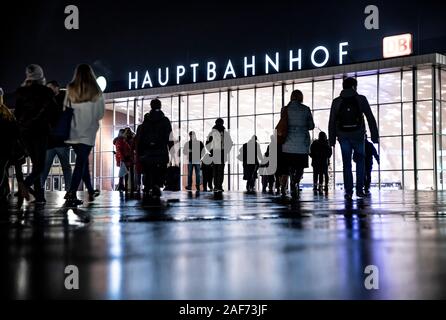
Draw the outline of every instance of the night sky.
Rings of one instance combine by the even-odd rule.
[[[45,71],[47,80],[57,80],[64,85],[69,82],[76,64],[83,62],[91,64],[98,75],[105,75],[110,83],[118,84],[126,79],[128,72],[133,70],[185,64],[212,59],[218,62],[230,58],[238,58],[253,54],[262,54],[271,50],[285,50],[298,46],[310,47],[322,43],[330,43],[345,39],[356,42],[352,50],[360,50],[362,55],[352,55],[352,60],[371,59],[379,53],[380,45],[377,40],[385,36],[411,31],[415,37],[415,53],[446,52],[446,1],[240,1],[209,1],[205,2],[189,1],[178,2],[168,1],[101,1],[37,1],[31,2],[15,1],[8,10],[2,9],[1,28],[2,45],[0,64],[0,86],[10,93],[14,91],[24,79],[24,68],[31,63],[41,64]],[[380,30],[368,31],[364,28],[364,7],[369,4],[376,4],[380,9]],[[70,4],[78,5],[80,12],[80,30],[69,31],[64,28],[64,7]]]

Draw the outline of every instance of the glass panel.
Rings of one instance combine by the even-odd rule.
[[[446,71],[444,70],[442,70],[441,73],[441,99],[444,101],[446,101]]]
[[[274,87],[274,112],[280,112],[281,108],[283,107],[282,102],[282,87],[281,85],[277,85],[275,86]]]
[[[423,171],[418,171],[418,189],[421,190],[434,190],[434,172],[431,170],[421,170]]]
[[[253,115],[248,117],[240,117],[239,120],[239,128],[238,133],[239,143],[242,144],[246,143],[251,138],[254,133],[254,119]],[[231,133],[232,135],[232,130]]]
[[[220,117],[224,118],[228,116],[228,95],[227,91],[223,91],[221,92],[220,93]]]
[[[413,134],[413,104],[411,103],[404,103],[403,106],[403,134],[405,135],[409,135]]]
[[[343,79],[341,78],[334,80],[334,98],[338,97],[343,89],[342,85],[343,83]]]
[[[418,136],[417,139],[417,165],[418,169],[433,169],[433,147],[432,136],[428,135],[424,136]]]
[[[377,75],[371,75],[367,76],[357,77],[358,85],[358,93],[365,96],[368,100],[370,105],[371,104],[377,104]]]
[[[398,73],[394,73],[380,74],[379,77],[379,102],[380,104],[384,103],[401,102],[401,75],[398,71]]]
[[[270,115],[264,115],[256,116],[256,133],[259,143],[268,143],[273,132],[273,118],[272,114]]]
[[[188,106],[188,97],[186,96],[181,96],[180,98],[181,102],[180,107],[180,113],[181,121],[185,121],[187,120],[187,116],[188,110],[187,112]]]
[[[100,136],[101,141],[99,146],[97,146],[98,150],[103,151],[113,151],[113,140],[117,135],[117,131],[115,134],[114,129],[114,128],[110,126],[105,126],[100,128],[100,133],[99,131],[98,137]]]
[[[237,116],[238,108],[238,92],[236,91],[231,91],[230,94],[230,116]]]
[[[177,97],[172,97],[172,119],[170,120],[175,121],[179,121],[179,98]]]
[[[413,101],[413,76],[412,71],[406,71],[404,72],[403,73],[402,90],[403,92],[403,101]]]
[[[210,94],[205,94],[204,99],[204,118],[218,118],[219,116],[220,95],[220,93],[208,93]]]
[[[405,171],[404,174],[404,189],[407,190],[413,190],[415,189],[414,176],[414,172],[412,171]]]
[[[285,85],[284,94],[285,96],[284,103],[286,106],[290,101],[291,94],[293,90],[293,84],[287,84]]]
[[[432,70],[430,69],[423,69],[421,70],[417,70],[417,100],[425,100],[432,99]]]
[[[427,101],[423,102],[418,102],[416,107],[417,109],[417,124],[416,122],[417,128],[417,134],[432,133],[432,124],[433,120],[432,115],[432,102],[430,101]]]
[[[188,96],[188,120],[202,119],[203,117],[203,95],[201,94],[199,95],[192,95]]]
[[[254,98],[254,89],[249,89],[245,90],[240,90],[239,93],[239,115],[252,115],[255,113],[254,104],[255,103]]]
[[[231,139],[232,137],[234,144],[239,143],[238,140],[238,135],[239,129],[238,131],[239,125],[238,119],[237,117],[234,117],[230,118],[230,131]]]
[[[256,91],[256,114],[260,114],[271,113],[273,112],[273,88],[271,87],[267,87],[265,88],[257,88]]]
[[[333,99],[332,93],[333,95],[333,82],[332,80],[329,80],[325,81],[320,81],[314,82],[314,109],[324,109],[331,108],[331,104]]]
[[[162,109],[162,110],[166,117],[168,117],[170,120],[172,117],[172,101],[171,97],[167,97],[169,98],[160,98],[159,100],[161,101]]]
[[[128,102],[126,101],[124,102],[115,103],[115,125],[120,126],[125,126],[128,124],[127,121],[127,115],[128,109],[127,111]]]
[[[413,149],[414,151],[413,142],[413,138],[411,137],[403,137],[403,144],[404,142],[403,149],[404,170],[410,169],[414,169],[414,158]]]
[[[330,110],[315,110],[313,113],[314,120],[315,124],[314,136],[317,137],[320,131],[324,131],[328,136],[328,125],[330,113]]]
[[[338,141],[336,141],[335,150],[335,171],[339,171],[341,172],[343,171],[342,156],[341,150]]]
[[[188,131],[194,131],[198,140],[203,141],[204,137],[203,126],[203,120],[196,120],[194,121],[189,121]],[[186,141],[190,140],[188,136]]]
[[[381,188],[389,190],[398,190],[402,189],[402,172],[400,171],[381,171]]]
[[[394,135],[401,135],[401,104],[392,104],[390,105],[380,105],[379,110],[379,116],[380,120],[379,123],[379,132],[381,136]]]
[[[303,93],[303,104],[307,105],[310,109],[312,108],[313,104],[313,97],[312,86],[313,88],[312,82],[308,82],[304,83],[295,83],[294,86],[294,90],[298,89],[299,90]]]
[[[390,137],[386,138],[380,138],[380,166],[381,170],[393,170],[402,168],[402,162],[401,141],[401,137]]]

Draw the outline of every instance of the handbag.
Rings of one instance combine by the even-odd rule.
[[[120,165],[119,174],[118,173],[119,178],[125,177],[128,173],[129,172],[124,162],[125,161],[121,161]]]
[[[74,112],[73,108],[71,106],[71,101],[68,99],[69,106],[66,106],[64,110],[62,112],[56,124],[52,129],[51,132],[51,136],[56,140],[61,141],[65,141],[69,139],[70,137],[71,123],[73,118]]]
[[[275,129],[276,129],[277,135],[277,143],[280,145],[284,144],[287,138],[288,132],[288,107],[286,106],[283,111],[281,115],[281,117]]]

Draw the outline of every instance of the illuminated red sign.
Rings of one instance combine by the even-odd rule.
[[[384,58],[389,58],[409,55],[413,53],[413,43],[411,34],[404,34],[400,35],[386,37],[383,40],[383,54]]]

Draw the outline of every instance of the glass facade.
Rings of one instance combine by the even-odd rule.
[[[162,110],[171,120],[177,147],[181,153],[189,131],[195,131],[199,140],[205,140],[218,116],[223,118],[234,142],[231,154],[231,165],[225,168],[225,190],[243,190],[245,186],[242,176],[242,167],[237,158],[240,146],[256,134],[264,153],[280,115],[280,108],[289,101],[292,90],[299,89],[304,93],[304,103],[312,110],[316,127],[312,134],[315,139],[321,130],[327,132],[329,115],[332,99],[338,96],[342,88],[342,75],[335,75],[330,78],[301,79],[284,83],[258,84],[241,88],[219,89],[190,93],[129,98],[107,101],[105,117],[102,121],[91,162],[96,186],[104,190],[114,190],[118,182],[118,169],[115,161],[113,140],[120,128],[129,127],[136,131],[137,127],[143,120],[143,115],[150,110],[150,100],[158,97],[162,102]],[[446,188],[444,181],[446,162],[446,71],[437,67],[423,66],[399,70],[384,70],[356,74],[358,81],[358,92],[368,98],[379,127],[380,143],[376,146],[381,158],[381,165],[373,164],[372,188],[395,189],[442,190]],[[336,144],[330,166],[331,186],[339,189],[343,188],[342,165],[339,145]],[[52,170],[53,179],[48,180],[47,189],[63,189],[63,175],[57,162]],[[305,169],[303,188],[312,185],[312,167]],[[184,188],[187,171],[181,156],[177,161],[181,163]]]

